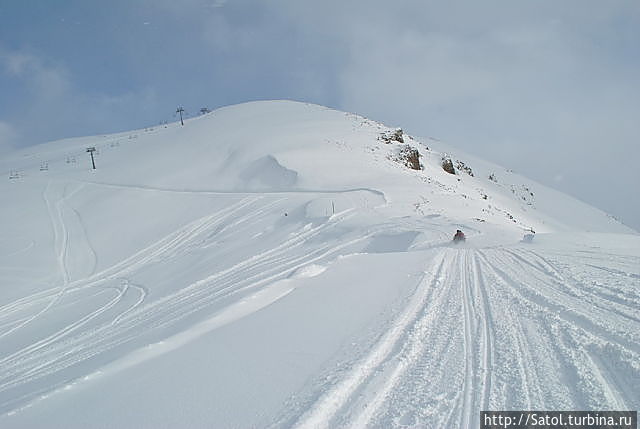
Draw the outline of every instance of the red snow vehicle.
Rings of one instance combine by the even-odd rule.
[[[458,229],[455,234],[453,238],[453,241],[456,242],[464,242],[466,238],[464,234],[461,230]]]

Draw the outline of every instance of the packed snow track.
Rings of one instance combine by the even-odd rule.
[[[633,410],[639,407],[640,357],[640,258],[608,254],[609,264],[623,269],[613,269],[595,265],[571,254],[555,253],[544,255],[524,247],[483,249],[449,248],[430,253],[424,275],[406,306],[375,345],[359,360],[354,362],[347,376],[328,388],[295,425],[300,428],[361,427],[478,427],[480,410],[585,409]]]
[[[322,276],[331,264],[355,254],[365,265],[384,264],[385,258],[411,259],[416,275],[408,279],[408,286],[371,328],[352,331],[341,342],[362,336],[362,347],[345,354],[343,345],[300,380],[296,393],[267,419],[275,427],[477,427],[480,410],[517,409],[637,409],[640,378],[640,256],[633,252],[603,252],[590,246],[565,247],[552,241],[538,245],[513,243],[476,247],[469,243],[457,245],[443,241],[447,228],[424,217],[377,223],[357,218],[371,215],[379,197],[364,190],[346,191],[358,203],[336,214],[308,219],[320,206],[327,207],[326,194],[293,193],[287,194],[196,194],[194,198],[212,200],[218,208],[192,220],[116,262],[106,265],[98,258],[100,252],[93,248],[81,210],[73,206],[74,197],[100,191],[100,184],[59,184],[48,182],[41,193],[51,225],[58,284],[2,304],[0,308],[0,408],[5,418],[19,418],[24,411],[53,395],[131,369],[178,349],[210,332],[269,307],[289,295],[304,278]],[[125,192],[171,194],[170,190],[132,189]],[[380,284],[369,278],[371,287],[394,291],[395,284]],[[431,238],[411,246],[419,233]],[[331,309],[325,309],[322,316],[331,319]],[[340,338],[337,326],[327,325]]]

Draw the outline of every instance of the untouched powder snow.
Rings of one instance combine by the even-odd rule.
[[[0,427],[25,428],[149,427],[296,428],[371,427],[478,427],[480,410],[638,410],[640,398],[640,236],[605,213],[486,161],[476,159],[432,139],[395,138],[396,130],[353,114],[297,102],[271,101],[231,106],[185,122],[124,133],[52,142],[8,154],[0,160],[2,210],[0,214]],[[406,153],[418,150],[421,170],[407,167]],[[457,228],[465,231],[467,242],[455,246],[450,240]],[[96,147],[96,170],[92,170],[87,147]],[[444,172],[443,159],[451,159],[457,174]]]

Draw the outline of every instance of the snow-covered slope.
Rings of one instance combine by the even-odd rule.
[[[636,233],[599,210],[487,162],[470,157],[431,139],[416,139],[356,115],[302,103],[275,101],[230,106],[186,122],[105,136],[70,139],[29,148],[1,158],[0,271],[0,427],[100,427],[477,427],[480,409],[638,409],[640,393],[640,239]],[[449,239],[458,228],[469,237],[464,245],[452,246]],[[407,168],[407,154],[419,152],[420,170]],[[444,172],[443,159],[451,159],[457,174]],[[94,171],[86,147],[97,148]],[[520,241],[533,230],[537,233],[531,244]]]

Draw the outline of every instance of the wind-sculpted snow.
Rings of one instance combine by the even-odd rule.
[[[0,213],[0,427],[126,427],[478,428],[480,410],[635,410],[640,404],[640,241],[637,234],[598,211],[511,173],[484,178],[497,167],[464,159],[477,175],[450,175],[440,168],[441,155],[406,134],[403,145],[418,148],[424,170],[409,170],[393,158],[400,148],[379,139],[391,129],[356,115],[299,103],[264,102],[226,108],[186,123],[122,134],[69,140],[37,147],[0,160],[0,169],[9,175],[0,185],[3,209]],[[88,145],[96,147],[97,171],[79,165]],[[451,240],[456,228],[465,231],[466,243],[453,244]],[[535,192],[535,199],[524,201],[513,189]]]
[[[15,344],[14,349],[5,348],[0,359],[0,409],[6,412],[22,406],[48,392],[77,381],[78,373],[89,374],[116,356],[128,353],[147,342],[184,328],[184,319],[196,320],[245,299],[251,299],[253,292],[295,272],[301,273],[318,271],[314,262],[328,261],[366,239],[366,235],[331,243],[332,231],[351,216],[348,210],[319,223],[285,227],[266,250],[253,254],[258,246],[239,249],[235,262],[228,254],[223,261],[211,266],[210,274],[192,283],[174,287],[171,293],[160,296],[149,296],[150,286],[139,285],[130,280],[141,272],[160,270],[168,265],[176,265],[178,271],[196,255],[214,244],[206,241],[213,233],[217,242],[228,240],[247,240],[246,230],[266,216],[283,213],[283,198],[254,196],[240,199],[222,210],[194,221],[109,268],[77,280],[70,279],[66,261],[69,238],[64,218],[59,211],[52,215],[62,280],[60,286],[5,304],[0,309],[1,337],[7,337],[6,344]]]

